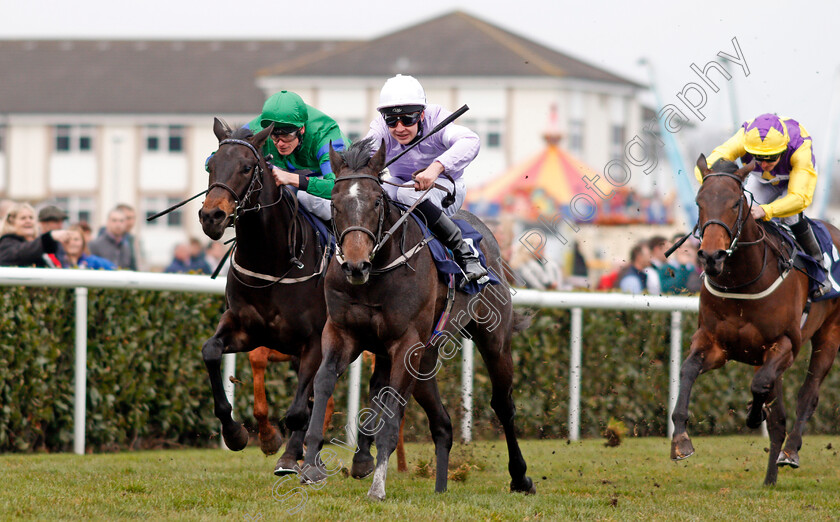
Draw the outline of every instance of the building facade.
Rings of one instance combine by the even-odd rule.
[[[643,121],[639,94],[643,86],[492,25],[463,12],[454,12],[370,41],[0,41],[0,187],[0,197],[34,203],[55,202],[68,210],[71,221],[86,220],[96,229],[114,205],[127,202],[138,210],[138,235],[147,269],[167,265],[175,244],[191,237],[204,238],[196,216],[200,200],[149,224],[144,217],[207,188],[204,161],[218,145],[212,131],[213,117],[219,116],[233,125],[244,124],[259,112],[265,98],[281,89],[297,91],[308,103],[333,116],[351,139],[363,138],[375,113],[379,90],[386,79],[398,73],[415,75],[425,85],[428,101],[454,109],[466,103],[471,109],[459,120],[480,133],[483,150],[467,172],[468,187],[480,184],[542,149],[542,133],[551,107],[556,105],[566,148],[596,170],[623,154],[628,139],[640,131]]]

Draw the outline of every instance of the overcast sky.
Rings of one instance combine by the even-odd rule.
[[[815,138],[816,154],[827,153],[831,98],[839,88],[835,78],[840,60],[840,30],[836,28],[840,6],[829,0],[807,2],[797,6],[788,1],[737,2],[712,0],[701,3],[638,1],[621,3],[602,1],[575,2],[543,0],[467,1],[430,0],[403,2],[375,0],[264,1],[174,0],[0,0],[0,38],[80,38],[89,39],[186,38],[242,39],[255,38],[370,39],[459,8],[496,25],[632,79],[648,83],[647,70],[637,64],[640,57],[647,57],[655,67],[657,83],[664,103],[673,103],[685,111],[676,94],[690,82],[702,83],[689,67],[693,62],[702,68],[722,51],[735,55],[732,39],[736,37],[750,72],[748,78],[741,67],[730,66],[734,80],[727,82],[712,74],[721,88],[718,94],[703,84],[708,99],[702,123],[694,114],[687,114],[703,131],[717,132],[733,130],[729,96],[733,86],[738,95],[737,120],[749,119],[762,112],[774,112],[799,119]]]

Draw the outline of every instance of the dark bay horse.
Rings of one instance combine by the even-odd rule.
[[[203,346],[202,353],[209,375],[215,403],[215,413],[221,422],[224,441],[230,449],[239,450],[247,446],[248,431],[231,417],[232,408],[223,392],[220,365],[222,354],[248,351],[265,346],[293,357],[299,380],[295,396],[285,418],[287,427],[293,432],[274,473],[292,473],[303,453],[303,435],[309,419],[309,400],[312,395],[312,382],[321,360],[321,332],[326,319],[323,278],[320,269],[324,256],[314,229],[296,211],[293,196],[285,189],[277,188],[260,150],[272,131],[273,125],[253,136],[247,129],[232,130],[217,118],[214,123],[214,132],[219,141],[219,148],[208,161],[209,179],[208,192],[199,216],[205,235],[218,240],[231,222],[235,228],[237,241],[227,279],[226,296],[228,310],[224,312],[215,333]]]
[[[692,338],[689,354],[681,367],[679,397],[672,416],[674,424],[671,458],[677,460],[690,457],[695,451],[686,430],[689,397],[693,383],[699,374],[721,367],[730,359],[758,367],[751,384],[753,398],[747,420],[748,427],[757,429],[766,417],[771,445],[764,485],[776,484],[779,465],[799,466],[798,451],[801,447],[804,425],[816,409],[820,385],[831,366],[840,345],[840,306],[836,299],[813,303],[804,325],[800,326],[808,297],[809,282],[807,276],[798,270],[787,270],[778,262],[790,255],[781,239],[754,220],[750,214],[751,200],[743,191],[743,182],[754,167],[754,162],[739,169],[733,162],[719,161],[711,172],[702,154],[696,164],[703,174],[703,182],[697,194],[701,243],[698,257],[705,270],[706,282],[700,296],[699,328]],[[782,374],[793,362],[803,343],[810,339],[813,344],[808,374],[798,396],[796,421],[783,450],[786,437],[786,417],[783,401]],[[826,223],[835,245],[840,244],[840,231]]]
[[[375,473],[368,497],[384,500],[388,459],[396,446],[398,429],[407,400],[412,394],[428,415],[437,461],[435,492],[446,491],[449,452],[452,444],[451,418],[441,403],[434,374],[439,350],[454,353],[458,349],[456,327],[471,335],[488,368],[493,390],[491,403],[504,428],[508,449],[512,491],[536,492],[518,444],[514,422],[515,407],[512,397],[513,368],[510,349],[512,334],[527,327],[529,319],[514,313],[508,289],[489,285],[473,297],[457,291],[444,335],[436,339],[449,338],[445,346],[435,341],[426,347],[446,303],[447,286],[440,282],[428,248],[414,249],[425,239],[422,230],[411,218],[383,243],[383,231],[393,226],[400,216],[400,210],[383,192],[380,177],[385,157],[384,145],[371,157],[371,143],[362,140],[343,153],[330,152],[331,165],[337,177],[332,196],[333,216],[338,238],[339,255],[330,264],[325,281],[328,315],[322,339],[323,359],[315,380],[315,401],[307,434],[304,482],[317,482],[327,477],[317,458],[323,444],[321,425],[327,400],[332,395],[338,376],[366,349],[376,354],[376,370],[371,380],[371,414],[360,418],[359,451],[354,455],[353,476],[366,467]],[[493,270],[502,275],[498,246],[489,230],[471,214],[460,215],[485,235],[481,246]],[[368,451],[372,437],[376,437],[377,461],[374,468]],[[415,251],[406,264],[397,261],[403,254]]]

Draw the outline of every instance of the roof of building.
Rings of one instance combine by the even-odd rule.
[[[262,70],[260,76],[286,75],[295,76],[366,76],[387,77],[399,73],[425,77],[441,76],[500,77],[564,77],[614,83],[637,87],[642,85],[488,23],[462,11],[455,11],[438,17],[357,45],[338,47],[320,57],[306,56],[296,60],[288,60]]]
[[[562,77],[616,83],[640,88],[639,84],[502,29],[458,10],[369,41],[282,40],[274,41],[182,41],[0,40],[0,114],[248,114],[257,111],[266,98],[255,82],[257,75],[310,76],[314,77],[369,76],[383,79],[397,73],[412,74],[421,77]]]
[[[35,41],[0,40],[0,113],[119,114],[189,114],[255,113],[262,106],[266,95],[254,84],[257,70],[292,54],[299,55],[328,51],[347,42],[324,41]]]

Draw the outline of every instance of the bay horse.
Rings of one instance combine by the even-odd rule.
[[[223,391],[220,367],[222,354],[252,351],[259,347],[269,347],[291,357],[298,374],[298,384],[293,401],[285,417],[285,424],[293,432],[275,468],[275,474],[294,473],[298,458],[302,458],[304,430],[308,422],[313,379],[321,360],[321,332],[327,317],[321,266],[326,257],[318,242],[317,233],[299,214],[292,194],[286,189],[277,187],[260,150],[273,129],[272,125],[253,136],[247,128],[234,131],[216,117],[213,129],[220,146],[208,161],[209,179],[208,193],[198,216],[205,234],[215,241],[231,223],[235,227],[237,245],[232,255],[225,293],[228,308],[223,314],[214,335],[203,345],[202,354],[209,376],[214,398],[214,412],[222,424],[222,432],[226,445],[233,450],[243,450],[249,438],[247,430],[231,417],[232,409]],[[279,444],[279,435],[266,434],[268,450]]]
[[[761,225],[749,214],[752,202],[744,192],[743,183],[755,166],[755,161],[739,169],[735,163],[721,160],[714,165],[714,172],[708,168],[705,157],[701,155],[697,162],[703,181],[696,198],[701,242],[698,258],[704,269],[706,281],[700,295],[699,326],[691,341],[690,351],[681,368],[678,400],[672,415],[674,426],[670,458],[679,460],[692,456],[694,449],[686,430],[690,392],[697,375],[721,367],[730,359],[757,367],[751,386],[753,398],[746,422],[748,427],[755,429],[766,419],[770,442],[769,460],[764,485],[776,484],[779,466],[799,467],[799,456],[805,424],[816,408],[820,385],[831,366],[840,345],[840,307],[836,298],[812,303],[805,324],[801,323],[809,298],[809,277],[802,272],[787,266],[792,254],[781,238],[768,230],[769,225]],[[795,424],[790,434],[786,435],[786,417],[783,401],[782,374],[793,362],[803,343],[811,339],[812,347],[808,374],[798,394]],[[827,223],[834,245],[840,245],[840,231]]]
[[[509,455],[510,490],[535,494],[534,482],[526,475],[527,466],[519,448],[514,422],[515,407],[512,397],[513,367],[510,348],[512,334],[527,327],[530,319],[514,312],[508,290],[487,286],[473,297],[457,291],[452,305],[450,318],[442,337],[452,341],[440,348],[436,342],[426,345],[446,304],[448,289],[439,279],[429,250],[423,247],[424,233],[410,218],[383,242],[383,230],[395,226],[401,211],[385,194],[380,178],[385,162],[384,144],[371,158],[371,142],[364,139],[343,152],[329,151],[332,168],[337,177],[332,194],[333,215],[338,253],[329,265],[325,281],[328,315],[322,338],[323,359],[315,379],[313,410],[306,436],[304,483],[319,482],[328,476],[318,456],[324,443],[320,428],[328,398],[332,395],[338,376],[366,349],[376,355],[376,370],[371,380],[371,414],[360,418],[359,446],[353,460],[353,476],[373,469],[374,479],[367,496],[375,500],[384,500],[388,460],[396,445],[398,428],[408,397],[413,395],[428,417],[436,454],[435,492],[446,491],[449,453],[452,445],[452,422],[440,399],[435,376],[439,348],[453,355],[457,349],[455,328],[462,328],[472,337],[487,366],[492,384],[492,405],[504,429]],[[469,213],[459,215],[483,233],[482,249],[493,270],[502,275],[498,245],[487,227]],[[375,437],[377,459],[374,467],[369,452],[371,437]],[[402,264],[399,258],[409,251],[416,253]]]

